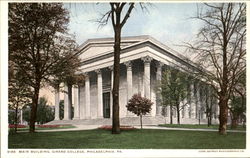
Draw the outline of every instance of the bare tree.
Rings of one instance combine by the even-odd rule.
[[[188,44],[188,48],[197,54],[197,58],[201,66],[207,70],[199,73],[203,79],[213,87],[217,95],[219,102],[220,111],[219,118],[220,123],[219,128],[219,134],[226,134],[226,129],[228,114],[228,100],[229,100],[233,90],[239,79],[241,75],[246,68],[246,58],[245,60],[246,50],[246,3],[226,3],[206,4],[205,2],[205,11],[201,10],[195,18],[202,21],[204,25],[200,30],[198,34],[198,40],[193,44]]]
[[[101,25],[105,25],[107,24],[109,19],[111,19],[114,32],[114,71],[113,88],[112,92],[113,98],[113,111],[112,130],[112,134],[119,134],[120,132],[119,111],[119,84],[120,64],[120,55],[121,47],[120,49],[121,37],[121,32],[123,27],[127,21],[135,5],[135,3],[110,3],[110,10],[103,15],[102,18],[98,21]]]

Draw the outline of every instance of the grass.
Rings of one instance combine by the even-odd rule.
[[[64,129],[73,128],[77,128],[75,126],[71,125],[62,125],[64,126],[54,127],[36,127],[35,130],[45,130],[60,129]],[[24,127],[26,128],[17,128],[17,131],[29,131],[29,127]],[[9,128],[9,130],[14,130],[14,128]]]
[[[151,129],[147,129],[139,130],[139,129],[128,131],[124,131],[120,134],[112,135],[110,131],[98,129],[93,130],[76,131],[58,132],[50,132],[32,133],[27,133],[9,134],[9,148],[31,148],[52,149],[56,149],[60,148],[67,149],[84,149],[91,148],[122,149],[246,149],[246,133],[230,133],[230,132],[226,135],[220,135],[216,132],[183,131]]]
[[[212,125],[208,127],[206,124],[199,124],[201,125],[196,124],[192,125],[193,124],[179,124],[181,125],[175,124],[160,124],[159,126],[163,127],[176,128],[185,128],[200,129],[218,129],[219,127],[219,125]],[[236,129],[231,129],[231,126],[227,126],[227,129],[230,130],[237,130],[246,131],[246,127],[245,129],[244,127],[239,125]]]

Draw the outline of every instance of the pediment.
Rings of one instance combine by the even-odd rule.
[[[131,54],[130,56],[134,56],[137,54],[132,54],[131,53],[136,51],[137,50],[141,52],[141,57],[140,55],[135,58],[140,58],[144,55],[145,55],[144,51],[146,51],[147,52],[149,56],[154,55],[161,56],[162,61],[163,60],[170,61],[173,63],[178,64],[189,67],[192,67],[192,69],[195,69],[195,64],[184,56],[177,52],[173,50],[164,44],[155,39],[150,36],[136,36],[132,37],[128,37],[122,38],[121,43],[121,58],[123,58],[128,55],[125,54]],[[80,53],[80,57],[82,62],[82,65],[87,65],[91,67],[93,65],[99,64],[105,62],[112,61],[113,59],[112,57],[114,52],[113,47],[114,43],[113,38],[102,38],[98,39],[92,39],[88,40],[83,44],[79,47],[81,51]]]
[[[79,52],[81,60],[83,61],[98,57],[99,56],[107,54],[113,51],[114,39],[112,38],[100,38],[98,39],[90,39],[88,40],[80,46],[79,45],[80,54]],[[149,37],[147,36],[135,36],[133,37],[125,37],[121,39],[121,49],[126,48],[140,42],[144,41]]]

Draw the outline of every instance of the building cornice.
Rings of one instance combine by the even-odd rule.
[[[88,47],[96,44],[103,45],[107,44],[112,46],[114,43],[114,38],[96,38],[94,39],[89,39],[79,46],[79,50],[80,54],[85,51],[85,50],[89,48]],[[141,36],[134,36],[122,37],[121,40],[121,45],[123,45],[127,43],[137,43],[145,40],[151,38],[149,35],[143,35]]]
[[[187,58],[183,59],[185,57],[183,56],[182,56],[177,52],[173,50],[161,43],[154,39],[155,38],[149,37],[151,38],[146,38],[146,40],[133,44],[126,46],[121,49],[121,54],[123,54],[132,50],[133,50],[145,47],[149,47],[152,49],[156,50],[156,51],[161,53],[174,60],[179,63],[181,63],[190,68],[194,70],[199,71],[199,70],[193,63],[193,62],[187,60]],[[112,57],[114,53],[113,51],[114,50],[105,52],[98,56],[93,57],[85,60],[80,64],[85,65],[106,59]],[[173,53],[170,52],[174,51],[173,52]]]

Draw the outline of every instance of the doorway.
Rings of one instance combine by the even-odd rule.
[[[110,92],[107,92],[103,93],[103,114],[104,118],[110,118]]]

